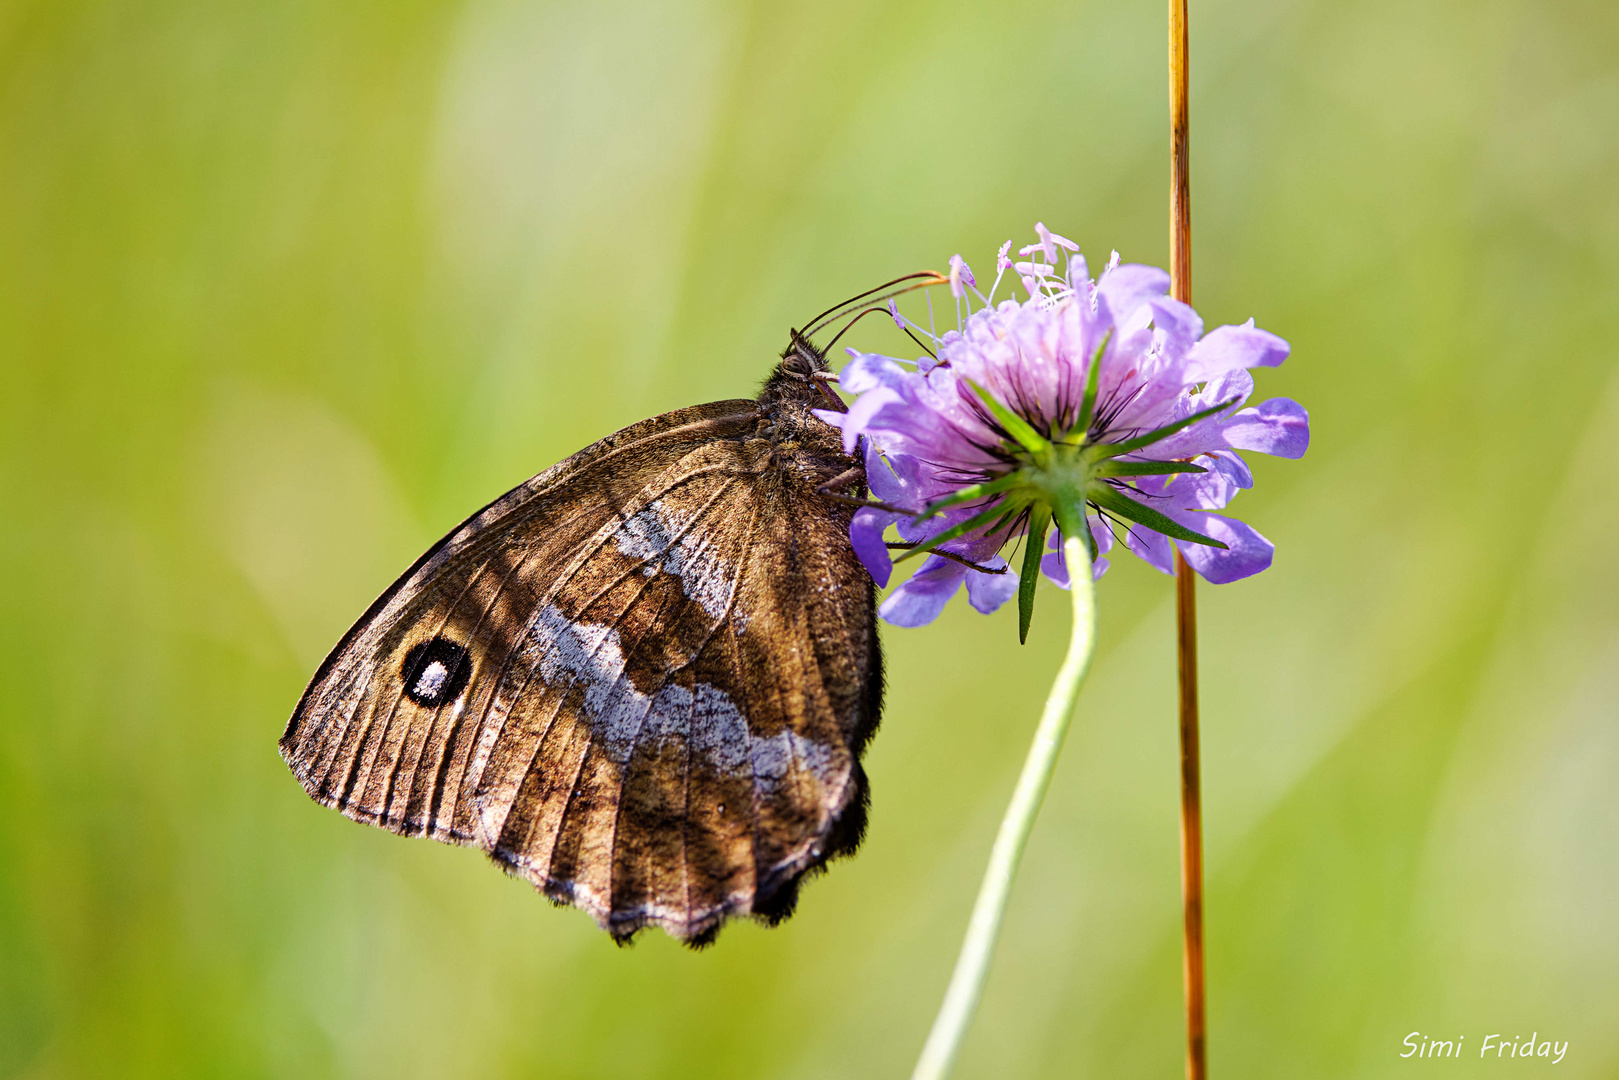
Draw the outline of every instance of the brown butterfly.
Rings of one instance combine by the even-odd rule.
[[[608,436],[497,499],[429,550],[360,618],[321,665],[280,739],[281,753],[310,797],[360,822],[480,849],[557,902],[582,908],[619,941],[655,925],[687,944],[707,944],[729,916],[751,916],[771,924],[790,914],[805,874],[859,845],[869,795],[860,757],[878,722],[883,682],[873,583],[851,549],[847,529],[866,482],[861,460],[844,455],[838,432],[812,414],[813,407],[842,409],[821,351],[798,332],[756,400],[727,400],[665,413]]]

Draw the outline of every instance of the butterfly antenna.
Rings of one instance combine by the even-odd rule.
[[[861,310],[853,315],[849,320],[828,343],[822,351],[823,355],[830,354],[833,348],[842,337],[857,323],[866,316],[877,312],[888,313],[885,307],[871,306]],[[931,357],[935,356],[933,350],[905,325],[901,325],[900,329]]]
[[[874,305],[914,290],[948,282],[949,278],[935,271],[921,271],[897,278],[851,298],[823,312],[810,322],[803,332],[806,337],[812,336],[847,314],[850,309],[863,305]]]

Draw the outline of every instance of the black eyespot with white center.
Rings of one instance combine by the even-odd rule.
[[[465,688],[470,676],[472,667],[467,648],[445,637],[436,637],[409,649],[402,666],[402,676],[406,694],[414,704],[426,707],[435,707],[455,699]]]

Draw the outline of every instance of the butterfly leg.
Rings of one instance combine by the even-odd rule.
[[[975,563],[961,556],[939,548],[934,548],[929,552],[978,572],[988,574],[999,575],[1007,573],[1007,567],[992,568]],[[888,548],[909,550],[919,546],[915,543],[888,541],[884,543]]]
[[[818,494],[828,494],[840,490],[858,482],[863,483],[865,479],[865,469],[861,466],[854,466],[836,475],[819,486],[816,490]]]

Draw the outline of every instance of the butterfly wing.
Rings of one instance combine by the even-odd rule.
[[[653,923],[684,940],[705,939],[731,914],[783,914],[803,873],[857,840],[865,803],[858,754],[875,723],[880,683],[871,587],[848,551],[846,518],[785,469],[769,441],[750,436],[759,416],[754,402],[722,402],[653,418],[598,443],[505,496],[450,535],[373,606],[317,672],[282,740],[283,754],[311,796],[362,822],[481,847],[554,898],[581,906],[618,937]]]

